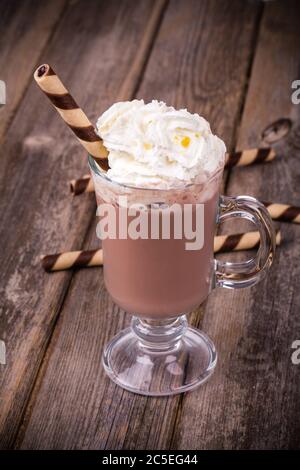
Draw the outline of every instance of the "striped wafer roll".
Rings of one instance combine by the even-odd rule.
[[[48,64],[43,64],[37,68],[34,74],[34,78],[39,86],[52,103],[59,114],[72,131],[88,153],[94,157],[103,170],[107,171],[108,167],[108,152],[99,136],[97,135],[93,126],[85,114],[65,87],[59,78]]]
[[[97,250],[75,251],[60,253],[41,257],[42,267],[48,272],[52,271],[56,271],[79,267],[86,267],[99,266],[103,264],[102,248]]]
[[[239,234],[229,235],[219,235],[214,238],[214,252],[217,253],[235,251],[247,250],[251,249],[258,248],[260,241],[260,235],[258,231],[253,231]],[[281,241],[281,235],[280,230],[276,230],[276,245],[279,245]]]
[[[235,166],[245,166],[253,164],[272,161],[276,155],[274,149],[270,148],[257,148],[247,149],[242,151],[238,151],[226,154],[226,159],[225,168],[231,168]]]
[[[45,270],[49,272],[63,270],[80,267],[84,267],[101,266],[103,263],[103,253],[101,248],[97,250],[77,251],[67,252],[43,256],[41,259],[42,265]],[[214,237],[214,252],[216,253],[245,250],[256,248],[259,246],[260,240],[259,232],[248,232],[246,233],[231,235],[222,235]],[[276,244],[279,245],[281,241],[281,236],[280,231],[276,231]]]
[[[284,204],[267,202],[263,202],[273,220],[284,222],[300,223],[300,207]]]
[[[77,195],[81,194],[85,192],[93,192],[94,190],[94,186],[93,181],[90,175],[85,175],[81,178],[76,180],[75,179],[70,181],[70,188],[71,192],[75,195]]]
[[[270,148],[255,148],[238,152],[228,153],[226,155],[226,159],[225,168],[230,168],[234,166],[245,166],[250,165],[255,163],[259,163],[272,160],[276,157],[274,150]],[[70,185],[71,191],[74,195],[79,195],[86,192],[90,192],[94,191],[94,187],[92,179],[89,175],[85,175],[81,178],[74,180],[70,181]]]

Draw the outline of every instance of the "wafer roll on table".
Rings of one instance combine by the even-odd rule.
[[[236,251],[248,250],[253,249],[258,247],[260,243],[260,235],[258,231],[253,231],[239,234],[227,235],[219,235],[214,238],[214,252],[217,253]],[[276,245],[280,245],[281,241],[281,234],[280,230],[276,230]]]
[[[225,168],[231,168],[235,166],[246,166],[258,163],[269,162],[273,160],[276,156],[275,151],[269,147],[264,148],[255,148],[232,152],[226,154]]]
[[[42,256],[41,261],[43,268],[47,271],[57,271],[64,270],[72,268],[81,267],[86,267],[101,266],[103,263],[103,256],[102,249],[95,250],[88,250],[74,251],[61,253],[50,255]]]
[[[274,220],[283,222],[300,223],[300,206],[295,206],[286,204],[267,202],[263,202],[272,218]]]
[[[42,266],[46,272],[65,270],[74,268],[99,266],[103,265],[103,252],[101,248],[96,250],[86,250],[66,252],[42,256],[41,259]],[[223,235],[215,236],[214,241],[214,252],[217,253],[246,250],[257,248],[260,242],[260,237],[259,232],[255,231],[253,232],[249,232],[231,235]],[[276,244],[279,245],[281,241],[281,234],[279,230],[276,231]]]
[[[94,158],[105,172],[108,168],[108,150],[104,147],[102,139],[97,135],[93,126],[85,114],[65,87],[59,78],[53,70],[48,64],[43,64],[37,68],[34,74],[34,78],[41,89],[46,95],[62,118],[89,154]]]
[[[226,159],[225,168],[231,168],[235,166],[245,166],[257,163],[268,162],[273,160],[277,156],[272,148],[254,148],[252,149],[248,149],[238,152],[226,153]],[[70,188],[71,192],[75,195],[79,195],[83,193],[90,192],[94,192],[94,187],[92,179],[90,175],[85,175],[77,180],[75,179],[70,181]]]

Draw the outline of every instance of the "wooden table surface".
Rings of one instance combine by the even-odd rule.
[[[100,359],[104,344],[129,321],[130,317],[113,304],[105,288],[101,268],[45,274],[40,267],[39,256],[46,253],[99,246],[95,233],[95,203],[93,194],[71,197],[67,182],[88,172],[84,152],[32,80],[33,69],[40,63],[48,61],[61,76],[92,121],[116,100],[143,98],[147,101],[156,98],[205,116],[230,149],[260,145],[262,130],[270,123],[285,116],[293,120],[292,132],[278,147],[279,157],[272,163],[233,169],[225,175],[223,191],[229,195],[249,194],[262,199],[300,205],[300,107],[291,102],[291,82],[300,77],[299,1],[181,0],[115,0],[111,1],[75,0],[2,0],[0,20],[0,77],[7,85],[7,104],[1,109],[0,120],[1,157],[0,174],[1,208],[0,337],[6,344],[6,365],[0,365],[0,447],[28,449],[245,449],[296,448],[300,446],[300,367],[291,362],[292,342],[300,338],[300,265],[299,261],[300,225],[281,224],[283,239],[270,274],[262,283],[248,290],[234,291],[215,289],[205,304],[190,316],[190,322],[205,331],[214,341],[219,353],[218,367],[211,380],[194,392],[173,397],[153,398],[134,395],[114,385],[105,375]]]

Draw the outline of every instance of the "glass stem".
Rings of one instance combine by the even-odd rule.
[[[160,320],[141,319],[137,317],[132,317],[131,327],[136,336],[138,337],[141,347],[150,350],[160,352],[168,352],[176,347],[180,342],[182,336],[185,332],[188,325],[187,320],[185,315],[182,315],[174,319]]]

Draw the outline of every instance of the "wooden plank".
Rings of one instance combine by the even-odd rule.
[[[0,49],[0,79],[6,81],[7,93],[7,103],[1,112],[0,129],[0,142],[3,137],[9,124],[12,120],[15,112],[31,79],[31,73],[48,42],[55,28],[63,13],[68,0],[48,0],[41,2],[37,0],[30,0],[25,2],[20,0],[3,0],[1,4],[0,27],[1,44]]]
[[[111,383],[105,375],[100,363],[100,356],[105,343],[129,321],[129,316],[125,316],[111,301],[104,288],[101,269],[79,271],[74,278],[56,328],[17,443],[17,447],[28,448],[103,448],[111,449],[128,448],[168,448],[172,438],[180,397],[166,398],[149,398],[128,393]],[[223,135],[230,145],[234,136],[235,122],[240,111],[252,49],[259,5],[242,2],[230,2],[204,1],[173,1],[169,3],[138,94],[146,99],[159,98],[177,106],[187,106],[204,114],[214,123],[214,129]],[[96,246],[95,225],[89,232],[86,247]],[[237,52],[234,56],[227,52],[233,49]],[[218,78],[222,72],[222,81]]]
[[[1,262],[1,337],[6,343],[7,365],[1,367],[1,386],[0,447],[8,447],[12,445],[39,367],[72,276],[72,273],[62,273],[54,277],[43,274],[39,262],[39,256],[43,253],[82,245],[90,221],[94,219],[95,204],[93,196],[80,201],[70,198],[67,182],[70,178],[87,171],[86,154],[32,81],[28,91],[8,132],[5,146],[1,150],[2,163],[0,168],[1,190],[1,241],[2,245]],[[150,0],[137,4],[132,0],[89,2],[89,11],[86,15],[86,1],[72,2],[42,60],[52,64],[92,120],[102,111],[112,103],[129,71],[139,44],[143,39],[148,19],[153,10],[158,18],[157,7]]]
[[[214,378],[197,392],[184,398],[172,444],[172,448],[228,448],[249,449],[300,448],[299,420],[300,395],[299,368],[291,363],[292,342],[300,337],[299,308],[300,304],[299,281],[300,272],[299,261],[300,236],[299,227],[282,223],[283,243],[277,253],[273,268],[265,281],[251,289],[237,292],[218,290],[212,294],[208,303],[202,327],[215,341],[219,354],[219,363]],[[233,170],[230,177],[227,192],[232,195],[247,193],[260,198],[300,204],[299,183],[299,143],[297,146],[297,125],[299,127],[300,109],[291,102],[291,83],[299,75],[300,59],[299,2],[289,0],[285,2],[269,2],[265,8],[247,98],[238,139],[239,148],[256,145],[265,126],[281,117],[291,117],[295,122],[295,130],[287,144],[281,145],[282,158],[269,165]]]

